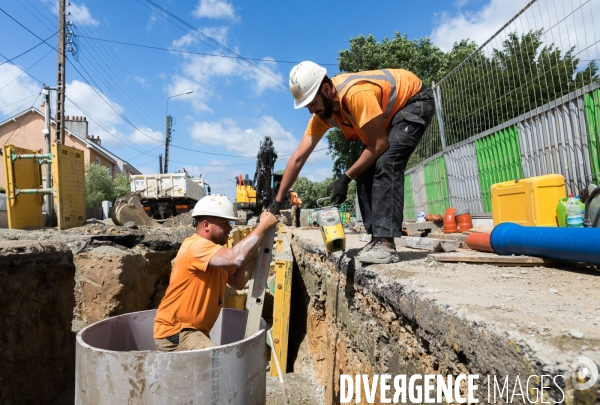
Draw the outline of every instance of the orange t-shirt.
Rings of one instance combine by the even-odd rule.
[[[176,257],[167,290],[159,306],[154,322],[154,338],[164,338],[179,333],[182,329],[189,328],[199,330],[207,335],[214,324],[219,314],[223,303],[228,276],[236,272],[236,268],[215,268],[209,266],[209,261],[217,251],[224,247],[198,235],[194,234],[183,242]]]
[[[419,92],[422,87],[422,82],[417,76],[410,72],[402,69],[385,69],[385,70],[351,73],[338,75],[332,79],[334,85],[337,89],[340,97],[341,110],[339,114],[334,114],[331,121],[324,121],[316,115],[312,115],[305,132],[305,136],[320,138],[335,125],[339,127],[347,138],[353,140],[360,140],[368,147],[368,140],[362,130],[363,126],[374,118],[383,114],[389,132],[394,115],[405,106],[409,99]],[[395,88],[390,87],[387,77],[393,76],[395,81]],[[387,113],[383,112],[383,105],[387,106]],[[344,85],[347,81],[351,83]],[[382,75],[384,71],[388,73]],[[384,90],[381,86],[386,86]]]

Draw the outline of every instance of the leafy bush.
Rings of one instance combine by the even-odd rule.
[[[1,187],[0,188],[0,194],[6,194],[6,192],[5,188]]]
[[[117,198],[130,193],[129,177],[122,173],[117,175],[113,181],[106,167],[94,164],[87,165],[85,178],[86,184],[86,205],[89,207],[102,207],[102,201],[107,200],[113,202]]]

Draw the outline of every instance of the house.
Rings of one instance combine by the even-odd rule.
[[[142,174],[137,169],[102,146],[100,137],[88,134],[88,122],[86,117],[73,117],[65,116],[65,138],[63,142],[65,145],[79,149],[83,151],[85,164],[98,164],[106,167],[113,178],[119,173],[132,174]],[[45,127],[45,114],[36,108],[30,108],[0,123],[0,145],[9,144],[32,150],[41,150],[46,153],[46,141],[42,132]],[[0,187],[6,187],[3,159],[0,159]],[[51,120],[51,141],[55,139],[56,122]],[[42,177],[45,178],[45,164],[42,170]],[[42,103],[42,111],[46,107]]]

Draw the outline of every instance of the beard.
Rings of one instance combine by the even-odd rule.
[[[321,112],[317,114],[323,121],[326,121],[330,119],[333,113],[333,100],[330,99],[324,94],[320,91],[319,93],[321,96],[323,102],[324,108]]]

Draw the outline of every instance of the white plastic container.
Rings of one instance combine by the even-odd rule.
[[[416,222],[426,222],[425,215],[425,213],[423,212],[417,212],[417,217]]]

